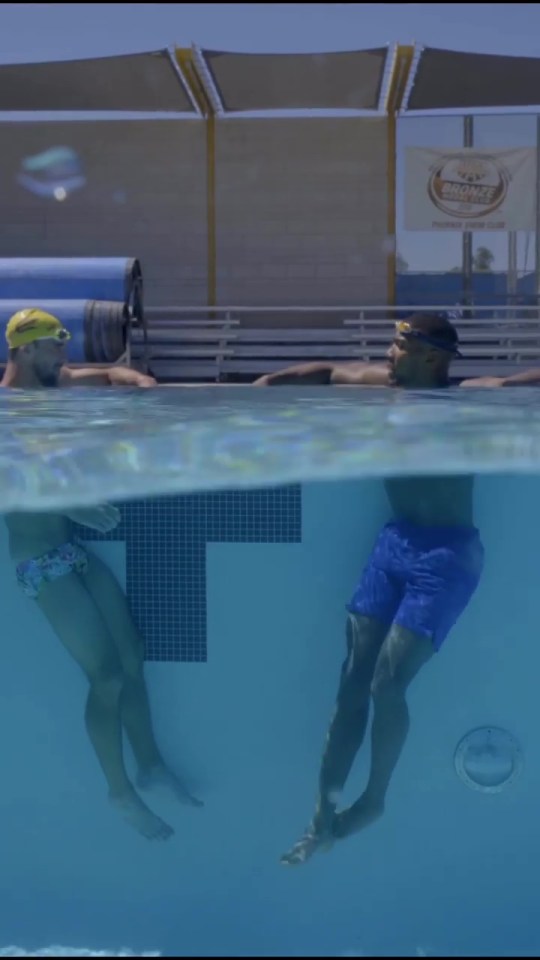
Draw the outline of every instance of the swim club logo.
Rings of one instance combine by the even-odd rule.
[[[460,219],[482,219],[491,215],[499,209],[506,199],[511,178],[507,167],[495,157],[483,155],[455,155],[449,156],[442,156],[432,168],[428,183],[428,194],[431,201],[441,212],[448,216]]]
[[[404,223],[406,230],[473,232],[484,230],[503,232],[534,229],[535,204],[531,201],[536,191],[536,150],[532,148],[484,149],[476,148],[441,149],[406,146],[405,158]]]

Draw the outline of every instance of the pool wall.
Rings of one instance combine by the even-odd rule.
[[[540,508],[537,478],[489,477],[477,481],[476,513],[488,556],[480,590],[441,651],[411,689],[412,730],[389,794],[385,818],[367,831],[294,872],[280,867],[279,856],[296,840],[312,811],[320,754],[335,695],[344,648],[344,606],[387,509],[380,481],[306,485],[301,489],[301,530],[296,542],[209,542],[206,547],[206,661],[172,662],[151,660],[146,668],[158,738],[170,763],[188,774],[207,806],[201,813],[156,801],[155,809],[175,826],[176,836],[166,845],[150,845],[117,821],[105,800],[102,780],[82,726],[86,682],[32,604],[18,591],[8,559],[5,532],[0,529],[0,594],[4,638],[0,688],[0,750],[4,775],[0,801],[2,868],[0,876],[0,939],[32,950],[54,942],[79,947],[167,951],[179,955],[351,955],[538,955],[540,939],[536,922],[539,850],[540,759],[538,754],[540,650],[538,539]],[[504,727],[518,739],[525,758],[521,777],[498,796],[469,790],[455,775],[452,754],[467,731],[484,724]],[[126,544],[120,540],[91,545],[126,582]],[[360,793],[367,768],[367,749],[356,765],[345,799]]]

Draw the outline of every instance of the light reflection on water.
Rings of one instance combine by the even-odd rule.
[[[534,389],[425,392],[421,393],[345,388],[222,388],[164,388],[146,391],[85,389],[35,392],[7,391],[0,395],[0,479],[4,511],[15,508],[36,509],[59,505],[92,503],[101,499],[106,488],[108,500],[188,491],[386,475],[479,472],[540,472],[540,394]]]

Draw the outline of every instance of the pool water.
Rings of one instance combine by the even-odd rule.
[[[165,388],[148,391],[76,389],[65,392],[0,392],[0,479],[4,508],[41,509],[60,505],[94,503],[106,485],[109,499],[330,479],[347,479],[388,475],[475,472],[534,472],[540,469],[540,394],[537,389],[474,390],[454,388],[438,392],[406,392],[346,388],[272,389],[224,388]]]
[[[540,393],[530,390],[411,394],[325,389],[261,391],[227,388],[12,394],[0,398],[0,478],[4,511],[49,509],[113,499],[124,516],[116,535],[87,541],[121,581],[147,643],[146,671],[156,735],[167,760],[205,801],[204,811],[185,809],[159,796],[153,806],[177,831],[164,845],[149,844],[117,820],[106,802],[103,780],[84,731],[85,679],[36,607],[17,587],[4,525],[0,525],[0,597],[4,639],[0,691],[0,752],[3,768],[0,815],[4,869],[0,872],[0,955],[12,955],[11,943],[30,953],[59,945],[76,950],[205,956],[384,956],[539,955],[536,866],[540,859],[538,816],[540,778],[538,678],[540,674],[538,532],[540,528]],[[475,473],[475,516],[487,559],[480,587],[441,650],[422,671],[410,690],[411,731],[392,783],[384,818],[363,833],[290,872],[278,860],[299,836],[312,814],[320,758],[345,650],[344,610],[378,532],[389,516],[382,475]],[[466,734],[481,727],[503,729],[515,739],[521,755],[520,773],[501,793],[470,789],[456,773],[456,757]],[[362,792],[370,758],[368,736],[345,791],[347,804]]]

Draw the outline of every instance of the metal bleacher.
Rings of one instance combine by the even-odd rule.
[[[146,331],[132,328],[129,349],[132,362],[145,365],[161,383],[198,383],[250,382],[261,375],[292,364],[318,360],[379,362],[383,360],[394,332],[394,321],[414,312],[455,311],[455,307],[423,306],[386,306],[324,307],[317,306],[287,307],[160,307],[147,310]],[[451,371],[457,377],[510,374],[540,364],[540,312],[537,306],[497,306],[471,306],[455,323],[458,329],[463,358],[455,361]]]

